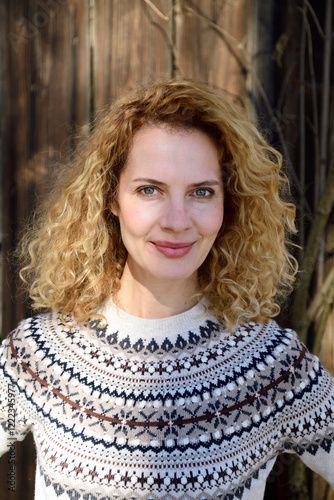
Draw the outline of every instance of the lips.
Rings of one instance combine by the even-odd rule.
[[[180,258],[188,254],[195,242],[187,243],[189,242],[179,242],[157,241],[151,242],[157,250],[161,253],[167,257],[172,258]]]

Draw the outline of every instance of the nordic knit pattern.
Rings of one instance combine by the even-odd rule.
[[[300,342],[291,330],[282,329],[272,320],[263,325],[251,323],[239,328],[235,334],[228,334],[217,320],[199,304],[185,313],[160,320],[149,320],[136,318],[118,309],[111,303],[104,311],[109,324],[103,328],[96,322],[84,327],[70,329],[63,326],[59,314],[45,314],[23,321],[4,343],[1,350],[0,405],[0,443],[2,452],[8,450],[8,438],[13,439],[8,421],[8,387],[15,392],[15,431],[17,439],[22,439],[29,430],[33,432],[37,451],[36,500],[179,499],[225,499],[260,500],[263,496],[266,479],[278,454],[284,451],[296,452],[307,465],[321,473],[334,486],[334,384],[330,376]]]

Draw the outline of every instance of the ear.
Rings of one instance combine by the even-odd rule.
[[[114,198],[112,198],[110,203],[110,207],[112,214],[116,216],[117,218],[119,215],[119,208],[117,200]]]

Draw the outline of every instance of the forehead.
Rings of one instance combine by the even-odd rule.
[[[141,128],[134,136],[131,143],[128,156],[127,164],[135,164],[142,160],[159,160],[159,163],[165,160],[170,161],[180,161],[182,158],[199,162],[207,160],[217,162],[219,154],[217,145],[211,137],[204,132],[195,128],[188,128],[174,127],[162,125],[154,125]]]

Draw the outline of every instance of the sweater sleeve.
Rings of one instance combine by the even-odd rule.
[[[17,342],[24,343],[24,322],[22,322],[16,330],[15,330],[5,339],[0,347],[0,456],[6,452],[10,451],[11,447],[17,440],[22,441],[30,429],[32,423],[29,413],[29,405],[26,398],[27,388],[23,386],[20,376],[21,372],[20,360],[15,357],[12,347],[12,341],[14,337]]]
[[[286,388],[285,399],[291,404],[287,406],[288,410],[285,414],[281,429],[285,441],[284,450],[298,454],[303,462],[310,468],[321,475],[331,486],[334,491],[334,379],[324,368],[320,363],[318,358],[307,351],[295,334],[293,334],[290,354],[292,360],[305,353],[296,369],[292,370],[292,386]]]

